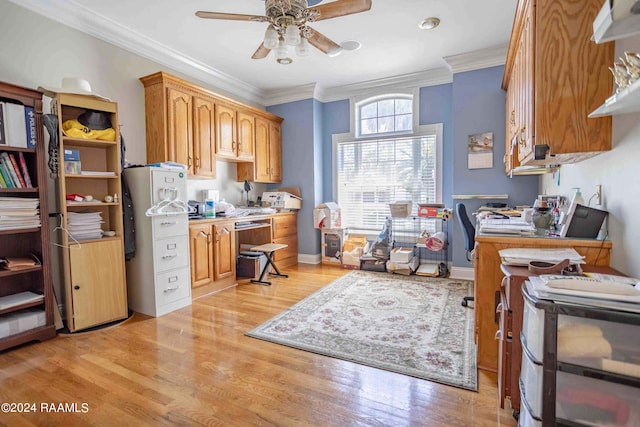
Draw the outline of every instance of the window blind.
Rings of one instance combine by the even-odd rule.
[[[378,139],[370,139],[340,142],[336,146],[336,161],[337,199],[341,208],[343,225],[352,229],[368,231],[380,231],[386,218],[390,215],[388,203],[402,201],[413,201],[412,215],[416,215],[417,203],[437,203],[437,160],[436,155],[437,139],[435,134],[427,135]]]

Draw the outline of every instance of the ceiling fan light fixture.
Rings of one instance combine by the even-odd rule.
[[[310,50],[308,41],[306,38],[302,37],[300,42],[295,48],[297,56],[304,57],[309,55]]]
[[[265,47],[266,48],[272,50],[278,47],[279,41],[278,33],[277,32],[273,26],[274,25],[269,25],[269,26],[266,31],[263,43]]]
[[[285,43],[292,46],[296,46],[300,43],[301,39],[300,34],[300,30],[298,26],[293,24],[287,26],[284,35]]]
[[[341,41],[340,45],[342,49],[350,51],[357,50],[361,47],[361,43],[356,40],[346,40],[342,42]]]
[[[289,50],[288,46],[283,39],[280,39],[278,47],[275,50],[276,61],[280,64],[285,65],[291,64],[293,61],[289,54]]]
[[[434,29],[439,26],[440,22],[440,19],[436,17],[430,17],[422,20],[419,25],[419,28],[423,30],[429,30]]]

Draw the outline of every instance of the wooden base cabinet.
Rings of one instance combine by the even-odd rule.
[[[212,227],[211,224],[191,224],[189,228],[190,246],[191,272],[191,282],[193,288],[208,284],[214,280]]]
[[[476,235],[475,263],[474,268],[475,281],[474,292],[475,336],[478,347],[478,368],[493,372],[498,372],[499,350],[499,325],[500,315],[496,313],[500,300],[501,285],[504,275],[501,269],[501,259],[498,252],[502,249],[511,248],[562,248],[571,247],[584,257],[587,264],[599,266],[606,266],[610,264],[611,241],[607,241],[583,239],[503,236],[489,235]]]
[[[124,257],[122,243],[117,240],[108,240],[101,242],[94,242],[88,245],[72,245],[70,249],[71,287],[71,301],[72,307],[67,306],[67,310],[72,309],[73,315],[73,330],[79,330],[128,317],[127,300],[125,272],[123,262]]]
[[[272,220],[273,243],[287,244],[288,247],[275,252],[274,257],[276,264],[279,268],[297,264],[298,262],[298,247],[297,224],[297,213],[293,212],[275,214]]]
[[[39,209],[40,226],[0,228],[0,257],[29,257],[32,253],[40,259],[40,264],[21,270],[13,271],[0,269],[0,301],[3,305],[0,309],[0,351],[35,340],[41,341],[52,338],[57,334],[54,324],[54,298],[52,282],[50,248],[51,242],[48,225],[47,188],[46,149],[43,138],[42,113],[42,93],[34,90],[0,82],[0,99],[5,109],[9,103],[15,108],[29,107],[33,109],[34,126],[36,142],[35,147],[21,147],[5,145],[6,141],[0,146],[0,155],[13,156],[18,162],[21,157],[25,159],[25,167],[32,182],[32,188],[8,188],[3,185],[0,189],[0,209],[5,208],[13,198],[27,198],[37,202]],[[19,296],[25,292],[30,292],[43,297],[36,300],[25,299]],[[18,326],[18,318],[26,319]],[[5,125],[8,117],[5,110]]]

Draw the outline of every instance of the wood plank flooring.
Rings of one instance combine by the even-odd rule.
[[[298,265],[286,268],[289,278],[272,278],[273,286],[246,284],[195,300],[191,306],[158,318],[136,314],[127,322],[102,330],[59,337],[42,343],[34,343],[0,353],[0,402],[35,404],[35,410],[28,413],[0,413],[0,426],[54,426],[58,425],[133,426],[382,426],[516,426],[510,410],[499,408],[496,375],[479,371],[479,392],[473,392],[368,367],[247,337],[243,334],[347,272],[333,266]]]

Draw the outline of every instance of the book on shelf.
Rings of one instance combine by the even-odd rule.
[[[22,152],[18,152],[18,154],[20,166],[25,183],[27,188],[33,188],[33,186],[28,169],[25,158]]]
[[[15,185],[14,185],[10,175],[4,163],[4,159],[0,156],[0,173],[2,176],[6,184],[6,188],[15,188]]]
[[[5,102],[4,107],[5,136],[7,141],[8,146],[27,148],[27,140],[26,127],[25,110],[23,105]]]
[[[36,125],[36,118],[34,108],[30,106],[24,106],[25,114],[25,120],[26,142],[26,147],[28,148],[35,149],[37,144]]]
[[[9,153],[8,155],[11,162],[13,168],[19,181],[22,188],[27,188],[26,183],[22,175],[20,167],[13,153]]]
[[[2,157],[5,167],[10,175],[15,188],[22,188],[22,185],[15,170],[14,169],[13,165],[9,156],[6,152],[2,152],[1,154],[0,152],[0,157]]]
[[[0,145],[7,145],[6,137],[5,135],[4,114],[4,103],[0,101]]]
[[[75,149],[64,149],[63,156],[64,164],[64,168],[65,174],[72,174],[76,175],[81,174],[81,167],[80,154],[79,150]]]
[[[4,177],[0,172],[0,188],[8,188],[8,187],[4,179]]]

